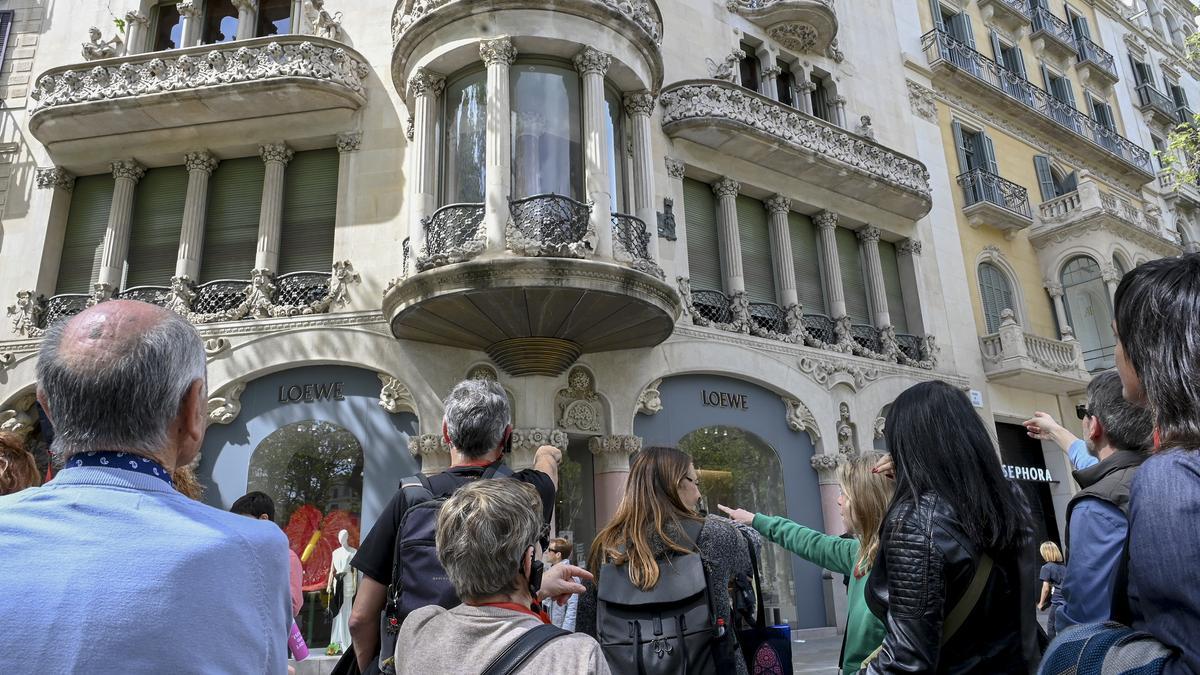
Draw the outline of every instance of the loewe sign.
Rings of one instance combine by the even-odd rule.
[[[293,403],[323,401],[333,400],[344,401],[343,382],[300,384],[279,387],[279,403]]]
[[[749,410],[748,397],[746,394],[739,394],[702,390],[702,399],[703,405],[711,407],[730,408],[742,410]]]

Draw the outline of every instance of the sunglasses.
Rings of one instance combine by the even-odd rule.
[[[1078,419],[1082,420],[1089,416],[1094,416],[1088,407],[1084,404],[1077,404],[1075,407],[1075,412]]]

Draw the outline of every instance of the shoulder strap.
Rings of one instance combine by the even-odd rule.
[[[511,643],[493,659],[482,672],[482,675],[511,675],[523,666],[526,661],[548,642],[559,637],[570,634],[569,632],[552,624],[541,624],[527,631]]]
[[[993,567],[993,559],[985,553],[981,558],[968,588],[945,619],[940,643],[943,647],[964,624],[967,617],[976,605],[989,577]]]

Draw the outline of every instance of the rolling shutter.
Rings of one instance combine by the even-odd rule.
[[[223,161],[213,173],[210,181],[204,241],[199,279],[200,283],[220,279],[248,280],[254,267],[257,244],[257,235],[265,169],[265,164],[258,156]]]
[[[1002,271],[991,263],[986,262],[979,264],[978,273],[978,278],[983,311],[988,335],[998,332],[1000,325],[1000,314],[1005,309],[1015,309],[1011,288],[1007,279]]]
[[[286,168],[280,249],[277,275],[301,271],[327,272],[332,269],[334,233],[337,201],[339,158],[337,150],[332,148],[297,153]]]
[[[3,65],[11,31],[12,24],[15,13],[12,9],[7,11],[0,11],[0,68]]]
[[[91,292],[93,283],[98,279],[104,239],[107,227],[114,186],[114,179],[111,173],[76,178],[65,230],[63,246],[54,294],[80,293],[86,294]]]
[[[793,211],[789,211],[788,220],[792,256],[798,297],[806,313],[823,314],[827,312],[822,286],[819,249],[816,229],[810,218]]]
[[[175,270],[189,174],[183,165],[148,170],[136,187],[133,211],[125,288],[148,285],[168,286]]]
[[[908,334],[908,325],[900,276],[897,254],[895,245],[891,242],[881,240],[878,245],[889,314],[891,322],[897,333]]]
[[[1047,156],[1035,155],[1034,158],[1035,170],[1037,177],[1042,201],[1045,202],[1053,199],[1058,196],[1055,187],[1050,160]]]
[[[847,314],[855,324],[871,324],[870,309],[858,240],[854,231],[838,226],[835,231],[840,271]]]
[[[716,219],[716,198],[709,185],[686,177],[683,181],[684,208],[686,224],[690,284],[693,290],[723,290]]]
[[[764,204],[760,201],[740,194],[736,200],[736,207],[738,223],[743,275],[748,298],[753,302],[776,303],[767,213]]]

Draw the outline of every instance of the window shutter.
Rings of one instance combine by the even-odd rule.
[[[739,195],[736,200],[736,205],[743,274],[748,298],[753,302],[763,302],[776,303],[767,213],[764,204],[760,201],[744,195]]]
[[[998,168],[992,139],[985,134],[980,133],[979,137],[983,139],[984,158],[986,163],[987,171],[996,177],[1000,175]]]
[[[1039,66],[1041,73],[1045,90],[1052,96],[1058,97],[1053,86],[1049,72],[1044,63],[1040,63]]]
[[[969,15],[964,12],[957,15],[957,19],[961,24],[963,37],[968,46],[975,50],[976,44],[974,37],[973,29]]]
[[[997,33],[995,30],[991,30],[989,34],[995,61],[1002,66],[1005,66],[1001,44]]]
[[[967,158],[967,150],[965,142],[965,137],[961,125],[958,121],[952,121],[952,131],[959,164],[959,173],[965,173],[971,170]]]
[[[1078,172],[1073,171],[1064,179],[1062,188],[1063,194],[1067,194],[1076,190],[1078,185]]]
[[[1070,104],[1072,108],[1076,108],[1074,93],[1071,81],[1065,75],[1060,79],[1060,84],[1064,97],[1064,101]]]
[[[0,11],[0,67],[2,67],[4,62],[12,26],[13,18],[16,13],[12,10]]]
[[[836,227],[836,241],[847,314],[855,324],[871,324],[870,309],[858,240],[854,231],[841,227]]]
[[[810,218],[793,211],[788,212],[788,222],[795,277],[799,300],[803,306],[805,313],[822,314],[827,312],[824,298],[820,265],[820,256],[816,229]]]
[[[258,156],[222,161],[211,176],[199,282],[206,282],[218,279],[248,280],[254,267],[257,242],[257,235],[265,169],[265,164]]]
[[[939,0],[930,0],[930,7],[933,24],[936,30],[946,32],[946,26],[943,19]]]
[[[337,150],[333,148],[296,153],[286,168],[280,249],[277,275],[301,271],[329,272],[332,268],[334,235],[337,201],[339,158]]]
[[[1038,155],[1034,156],[1035,171],[1038,181],[1042,201],[1045,202],[1053,199],[1057,196],[1049,157]]]
[[[1018,48],[1014,46],[1013,50],[1016,56],[1017,73],[1021,76],[1022,79],[1026,80],[1028,79],[1024,61],[1023,52]],[[1025,97],[1029,96],[1026,92]]]
[[[1015,309],[1011,288],[1006,277],[1002,271],[991,263],[985,262],[979,265],[978,276],[980,291],[987,331],[990,334],[998,332],[1000,324],[1000,314],[1005,309]]]
[[[891,242],[880,240],[879,245],[880,258],[889,314],[891,322],[897,333],[905,334],[909,331],[901,282],[897,254],[895,245]]]
[[[132,218],[127,273],[124,288],[147,285],[168,286],[176,266],[188,179],[188,172],[184,166],[149,169],[137,185]]]
[[[79,177],[75,182],[66,224],[62,251],[54,294],[80,293],[86,294],[91,292],[93,283],[98,279],[104,239],[107,227],[115,180],[110,172],[91,176]]]
[[[684,208],[686,225],[689,268],[688,272],[692,289],[723,291],[716,218],[716,198],[709,185],[686,177],[683,182]]]

